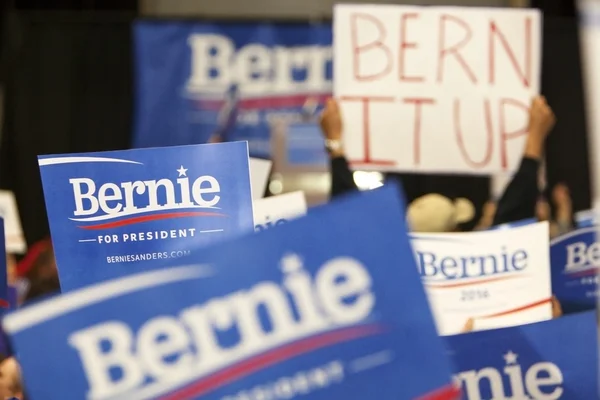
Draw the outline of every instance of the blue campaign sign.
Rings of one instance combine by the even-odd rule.
[[[310,215],[275,228],[207,248],[191,257],[201,262],[131,276],[85,288],[8,315],[3,323],[18,353],[29,395],[34,399],[151,399],[290,399],[299,396],[309,400],[366,399],[374,396],[382,400],[413,399],[456,399],[457,391],[451,384],[451,369],[441,340],[437,335],[406,233],[402,206],[394,187],[388,187],[364,194],[358,194],[314,211]]]
[[[271,134],[274,126],[286,126],[313,120],[316,112],[332,91],[332,35],[331,24],[289,23],[222,23],[141,21],[134,27],[136,83],[136,119],[133,146],[143,147],[205,143],[215,132],[227,140],[248,140],[251,156],[271,158],[275,150]],[[287,155],[293,165],[299,162],[320,165],[323,147],[306,147],[307,141],[288,141],[289,147],[278,151]]]
[[[96,153],[39,156],[39,162],[47,209],[62,290],[67,291],[104,280],[150,269],[164,263],[165,259],[187,256],[192,248],[244,232],[253,230],[253,222],[247,144],[243,142],[131,150]]]
[[[576,230],[556,238],[550,242],[550,251],[552,274],[552,290],[560,303],[564,312],[569,313],[596,308],[596,304],[598,296],[598,268],[600,264],[600,243],[596,239],[597,227],[589,227]]]
[[[598,348],[597,325],[595,311],[590,311],[534,324],[504,329],[478,332],[446,337],[450,355],[458,371],[454,378],[462,387],[465,400],[502,399],[598,399]]]

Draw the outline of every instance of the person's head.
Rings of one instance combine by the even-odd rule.
[[[14,357],[9,357],[0,363],[0,399],[7,399],[12,398],[23,399],[23,391],[20,368],[17,361]]]
[[[459,198],[453,201],[446,197],[439,194],[428,194],[414,200],[409,206],[407,212],[407,220],[409,228],[412,232],[432,233],[453,232],[458,229],[459,224],[466,223],[472,220],[475,214],[475,210],[473,204],[467,199],[463,198]]]

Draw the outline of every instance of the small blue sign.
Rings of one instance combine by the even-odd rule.
[[[600,264],[600,243],[596,239],[597,227],[589,227],[576,230],[556,238],[550,242],[550,251],[552,274],[552,291],[560,303],[564,313],[570,313],[595,309],[598,296],[598,268]]]
[[[98,153],[40,156],[39,161],[46,203],[62,291],[68,291],[104,280],[147,270],[164,263],[165,259],[185,257],[195,247],[253,230],[253,222],[247,145],[244,141],[229,143],[130,150]]]
[[[590,311],[530,325],[446,337],[449,353],[458,371],[454,380],[461,385],[465,400],[500,399],[598,399],[598,343],[595,311]]]
[[[299,396],[308,400],[365,399],[375,396],[382,400],[415,399],[454,399],[459,395],[451,383],[450,368],[441,339],[437,336],[428,303],[419,278],[403,220],[403,207],[397,196],[397,188],[389,187],[349,197],[315,211],[310,215],[272,229],[192,253],[193,265],[171,267],[110,281],[62,295],[8,315],[3,324],[18,352],[29,395],[34,399],[124,398],[129,399],[290,399]]]

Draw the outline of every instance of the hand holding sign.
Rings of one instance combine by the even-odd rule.
[[[545,139],[545,138],[554,126],[556,121],[555,115],[549,105],[548,105],[544,96],[536,96],[533,100],[530,109],[530,114],[529,133],[538,135]]]
[[[552,110],[543,96],[536,96],[532,101],[529,114],[529,123],[528,128],[529,134],[525,151],[525,156],[530,158],[539,159],[542,157],[545,140],[555,123],[556,119]]]
[[[344,155],[344,151],[341,142],[343,138],[343,125],[341,112],[337,100],[329,98],[321,116],[320,123],[321,129],[325,137],[327,147],[331,157],[339,157]]]

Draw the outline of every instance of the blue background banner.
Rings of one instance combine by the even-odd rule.
[[[596,314],[594,310],[552,320],[524,326],[459,335],[446,338],[450,355],[458,371],[454,378],[462,385],[465,400],[498,399],[598,399],[598,344]]]
[[[383,400],[414,399],[453,399],[457,392],[451,385],[450,366],[441,341],[437,335],[403,222],[403,209],[395,187],[390,186],[371,192],[352,196],[313,211],[311,215],[253,235],[193,252],[194,265],[154,271],[75,291],[11,314],[3,321],[19,355],[28,389],[33,399],[132,398],[191,399],[277,398],[301,396],[313,400],[377,398]]]
[[[278,145],[271,138],[273,126],[288,127],[293,131],[289,143],[285,143],[279,151],[287,157],[293,165],[322,165],[325,156],[320,137],[315,137],[314,116],[326,97],[331,93],[332,57],[331,51],[332,33],[331,24],[291,24],[164,22],[143,21],[135,25],[136,101],[136,126],[134,134],[134,147],[143,147],[204,143],[217,132],[226,140],[248,140],[251,157],[271,158]],[[313,126],[313,130],[302,129],[306,122]],[[299,141],[298,135],[307,136]]]
[[[100,281],[146,270],[164,263],[165,259],[185,257],[194,248],[245,232],[253,232],[253,221],[247,146],[244,141],[220,144],[187,146],[51,156],[41,156],[39,160],[45,199],[62,290],[66,291]]]
[[[597,227],[582,228],[551,240],[550,252],[552,273],[552,291],[560,303],[564,313],[570,313],[587,310],[595,309],[598,296],[598,268],[600,261],[600,244],[596,240]]]

